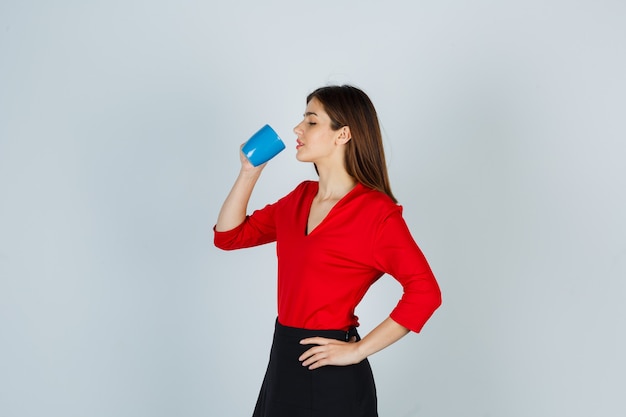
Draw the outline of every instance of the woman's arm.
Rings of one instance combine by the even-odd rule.
[[[369,356],[385,348],[399,340],[409,332],[410,330],[399,324],[389,317],[385,320],[358,342],[345,342],[333,339],[318,337],[309,338],[301,340],[300,343],[306,345],[312,344],[318,345],[309,349],[303,354],[299,358],[303,366],[307,366],[312,370],[326,365],[343,366],[359,363]]]
[[[238,226],[245,220],[247,212],[247,207],[251,194],[265,164],[255,167],[251,164],[240,150],[241,169],[237,178],[230,192],[224,202],[221,209],[214,229],[219,232],[227,231],[233,229]]]

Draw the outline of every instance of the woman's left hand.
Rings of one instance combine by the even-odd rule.
[[[341,366],[352,365],[360,362],[365,358],[359,350],[359,345],[354,336],[349,342],[320,337],[314,337],[301,340],[299,344],[308,345],[318,345],[312,347],[302,354],[299,358],[303,366],[307,366],[311,370],[328,365]]]

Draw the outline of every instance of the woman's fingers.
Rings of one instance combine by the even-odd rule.
[[[311,337],[313,338],[308,338],[300,340],[300,344],[305,345],[325,345],[332,342],[337,342],[339,341],[335,339],[331,339],[320,337]]]
[[[346,342],[318,337],[304,339],[299,343],[307,345],[317,345],[310,348],[299,357],[302,364],[312,370],[326,365],[343,366],[354,364],[359,362],[364,359],[359,355],[356,339],[354,341]]]
[[[264,163],[258,166],[253,166],[243,152],[243,146],[246,144],[244,143],[240,145],[240,159],[241,165],[243,170],[248,171],[262,170],[267,164],[267,162]]]

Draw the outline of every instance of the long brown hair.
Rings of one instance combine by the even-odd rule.
[[[345,156],[345,163],[348,174],[364,185],[387,194],[394,202],[398,202],[391,191],[385,159],[381,132],[376,111],[370,99],[362,90],[350,85],[341,86],[328,86],[319,88],[307,96],[307,104],[314,98],[320,101],[331,120],[331,129],[337,130],[345,126],[349,126],[352,138],[348,141]]]

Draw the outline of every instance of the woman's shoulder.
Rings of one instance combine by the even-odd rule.
[[[367,199],[369,203],[376,204],[392,208],[393,207],[401,207],[395,203],[390,196],[379,190],[377,190],[366,185],[358,182],[358,188],[359,186],[361,191],[360,193],[363,197]]]
[[[383,192],[369,187],[363,184],[359,183],[360,191],[359,196],[361,200],[360,203],[364,209],[366,209],[377,212],[384,216],[397,212],[401,214],[402,212],[402,207],[393,201],[392,198]]]

